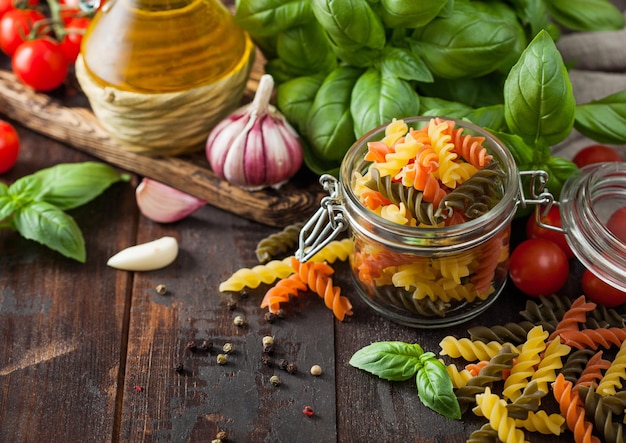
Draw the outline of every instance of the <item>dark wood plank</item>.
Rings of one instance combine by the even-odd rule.
[[[132,241],[136,212],[131,184],[121,183],[113,186],[94,201],[71,212],[85,236],[87,245],[87,261],[84,265],[68,259],[7,229],[0,231],[0,442],[30,441],[106,441],[113,437],[119,375],[124,363],[120,356],[130,275],[118,274],[105,265],[106,258]],[[76,162],[94,159],[50,140],[20,128],[22,147],[18,163],[10,173],[0,176],[4,183],[60,162]]]
[[[218,285],[237,269],[255,265],[254,249],[258,240],[275,231],[208,206],[176,225],[164,226],[146,222],[140,225],[138,239],[144,241],[165,235],[177,236],[182,252],[174,264],[163,270],[135,275],[129,333],[127,372],[120,437],[120,441],[210,441],[221,429],[229,433],[228,441],[330,442],[336,440],[335,376],[333,316],[319,297],[312,295],[289,307],[287,318],[268,323],[259,304],[267,285],[251,291],[246,297],[218,292]],[[272,367],[264,365],[262,340],[267,334],[275,337],[275,348]],[[188,340],[197,340],[198,344],[205,339],[213,343],[213,352],[191,352],[185,349]],[[225,343],[233,343],[234,352],[223,367],[216,363],[216,357]],[[296,363],[298,371],[292,375],[277,366],[280,358]],[[310,376],[309,369],[315,364],[321,365],[325,372],[319,377]],[[309,418],[301,412],[306,404],[314,407],[315,417]],[[157,284],[165,284],[169,291],[167,295],[158,295],[154,289]],[[277,388],[268,381],[272,375],[278,375],[284,383]],[[239,314],[246,322],[244,327],[234,326],[233,320]],[[185,368],[184,374],[177,373],[174,369],[181,362]],[[236,300],[236,310],[229,309],[228,302]],[[134,386],[142,386],[142,392],[133,391]]]

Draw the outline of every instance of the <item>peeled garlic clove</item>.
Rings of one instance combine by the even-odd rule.
[[[166,236],[159,239],[129,247],[119,252],[113,256],[107,261],[107,265],[117,269],[131,271],[148,271],[160,269],[165,267],[172,263],[176,258],[179,250],[177,240],[173,237]]]
[[[139,209],[142,214],[151,220],[161,223],[169,223],[178,221],[190,215],[198,209],[206,204],[206,201],[200,199],[154,180],[145,177],[136,188],[136,201]]]

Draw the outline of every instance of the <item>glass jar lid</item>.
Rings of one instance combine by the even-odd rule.
[[[626,206],[626,162],[609,162],[586,166],[575,173],[564,184],[560,199],[562,224],[570,247],[582,264],[599,278],[620,290],[626,292],[626,243],[607,228],[607,222],[616,211]]]

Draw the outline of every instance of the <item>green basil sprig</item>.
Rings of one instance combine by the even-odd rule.
[[[432,352],[425,352],[420,345],[406,343],[398,341],[390,341],[386,342],[375,342],[357,351],[348,362],[352,366],[369,372],[383,379],[391,381],[403,381],[415,376],[419,398],[424,405],[450,419],[460,419],[461,415],[459,403],[454,393],[451,378],[445,367],[435,356]]]
[[[85,242],[80,229],[73,218],[64,211],[78,207],[92,200],[115,182],[129,180],[128,175],[121,174],[106,164],[95,162],[86,162],[82,163],[66,163],[40,170],[30,175],[22,177],[9,186],[0,182],[0,228],[14,229],[27,239],[36,241],[66,256],[82,263],[86,260]]]

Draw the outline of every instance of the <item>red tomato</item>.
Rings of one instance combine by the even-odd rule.
[[[0,174],[6,172],[12,168],[16,162],[18,157],[20,143],[18,134],[14,127],[10,123],[0,120]]]
[[[626,207],[622,207],[614,212],[609,218],[606,226],[616,237],[626,244]]]
[[[548,296],[557,292],[565,285],[569,272],[569,263],[566,255],[558,245],[551,241],[539,238],[522,241],[512,252],[509,264],[509,275],[514,285],[521,291],[527,295],[535,297],[540,296]]]
[[[38,4],[38,0],[28,0],[28,2],[17,0],[0,0],[0,18],[7,12],[11,10],[16,9],[18,3],[21,7],[25,2],[28,7],[32,8]]]
[[[12,68],[15,75],[20,81],[38,91],[44,92],[53,90],[62,85],[67,75],[69,68],[68,62],[59,44],[47,37],[43,37],[32,40],[28,40],[18,47],[12,59]]]
[[[626,302],[626,292],[623,292],[605,282],[599,278],[589,270],[585,270],[582,279],[582,285],[583,291],[587,298],[596,303],[604,305],[606,307],[616,307]]]
[[[66,30],[67,32],[61,45],[62,50],[66,57],[68,63],[73,64],[76,60],[77,57],[80,52],[82,39],[85,31],[90,23],[90,19],[85,17],[77,17],[70,19],[66,26]]]
[[[584,148],[575,155],[573,162],[580,168],[590,164],[606,162],[620,162],[624,160],[620,154],[613,148],[608,146],[596,144],[597,145],[591,145]]]
[[[565,253],[568,259],[573,258],[574,254],[567,241],[565,234],[548,229],[540,227],[536,222],[535,214],[531,214],[527,221],[526,230],[526,235],[528,239],[541,238],[552,241],[558,245]],[[562,224],[560,210],[557,205],[553,205],[546,216],[541,216],[541,221],[545,224],[562,228]]]
[[[5,13],[0,22],[0,49],[7,55],[12,56],[15,52],[18,46],[22,44],[31,31],[36,22],[46,19],[45,16],[39,11],[28,9],[14,9]]]

